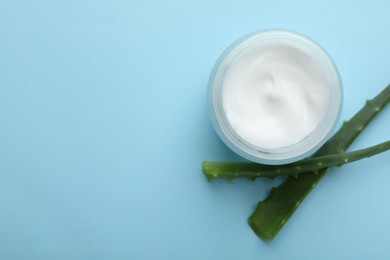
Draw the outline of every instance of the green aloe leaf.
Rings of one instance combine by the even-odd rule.
[[[253,214],[249,217],[248,222],[255,233],[261,238],[265,240],[272,240],[277,234],[304,199],[308,194],[317,184],[330,168],[326,168],[319,171],[315,174],[313,173],[301,174],[299,178],[295,178],[290,176],[279,186],[272,189],[268,197],[264,200],[259,202]],[[379,94],[373,100],[367,100],[365,106],[354,115],[349,121],[345,121],[343,125],[340,129],[314,156],[319,156],[338,153],[343,153],[361,132],[370,121],[390,102],[390,84]]]
[[[249,162],[203,162],[203,171],[209,180],[216,178],[224,178],[230,180],[237,178],[247,178],[253,180],[259,177],[273,177],[281,175],[291,175],[296,178],[303,173],[313,172],[315,173],[322,169],[336,166],[340,166],[349,163],[381,153],[390,149],[390,141],[388,141],[380,144],[352,152],[332,154],[304,159],[294,163],[283,165],[266,165]]]

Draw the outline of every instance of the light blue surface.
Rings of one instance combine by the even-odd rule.
[[[326,176],[299,208],[273,242],[264,242],[257,238],[245,222],[259,200],[265,197],[271,186],[281,181],[260,180],[255,183],[243,180],[207,182],[201,171],[201,161],[239,159],[220,142],[208,121],[206,99],[208,76],[216,59],[231,42],[252,31],[269,28],[285,28],[306,34],[322,45],[331,55],[338,66],[344,83],[345,97],[342,118],[348,118],[360,108],[366,98],[372,97],[390,82],[390,1],[176,1],[67,1],[0,0],[0,259],[389,259],[390,224],[389,153],[384,154],[334,170]],[[389,139],[390,110],[386,108],[353,145],[354,150]]]

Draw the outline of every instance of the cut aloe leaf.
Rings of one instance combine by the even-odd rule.
[[[216,178],[224,178],[230,180],[237,178],[247,178],[253,180],[260,177],[273,177],[281,175],[291,175],[297,178],[303,173],[313,172],[315,173],[322,169],[336,166],[340,166],[349,163],[381,153],[390,149],[390,141],[387,141],[380,144],[363,149],[351,152],[326,155],[304,159],[294,163],[283,165],[266,165],[249,162],[203,162],[203,171],[209,180]]]
[[[279,186],[272,189],[268,197],[264,200],[259,202],[253,214],[249,217],[248,222],[255,233],[261,238],[265,240],[272,240],[278,233],[307,195],[317,184],[330,168],[326,168],[319,171],[315,174],[313,173],[301,174],[299,178],[295,178],[290,176]],[[354,115],[349,121],[345,121],[343,125],[340,129],[314,156],[319,156],[338,153],[343,153],[362,131],[372,120],[390,101],[390,84],[379,94],[371,100],[367,100],[365,106]]]

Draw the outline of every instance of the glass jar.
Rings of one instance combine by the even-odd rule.
[[[258,163],[275,165],[280,164],[287,164],[302,159],[311,155],[325,143],[336,127],[342,107],[342,82],[335,64],[325,50],[316,43],[303,35],[294,32],[283,30],[267,30],[253,33],[246,36],[240,39],[227,48],[217,61],[210,76],[208,91],[208,98],[209,114],[211,122],[216,132],[221,139],[228,147],[241,156],[247,159]],[[326,81],[327,99],[328,97],[326,110],[318,121],[319,122],[313,131],[303,138],[295,143],[276,147],[262,147],[249,142],[239,134],[229,121],[226,115],[226,110],[223,104],[223,92],[226,85],[226,78],[233,63],[242,58],[246,50],[260,46],[265,46],[280,45],[280,44],[294,47],[312,59],[320,69],[322,76]]]

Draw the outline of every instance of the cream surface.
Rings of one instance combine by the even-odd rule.
[[[270,149],[290,146],[300,141],[312,133],[321,122],[329,107],[330,92],[327,81],[321,68],[312,57],[298,48],[288,44],[259,44],[247,48],[234,59],[226,73],[222,90],[222,104],[229,124],[240,137],[248,143],[257,147]]]

